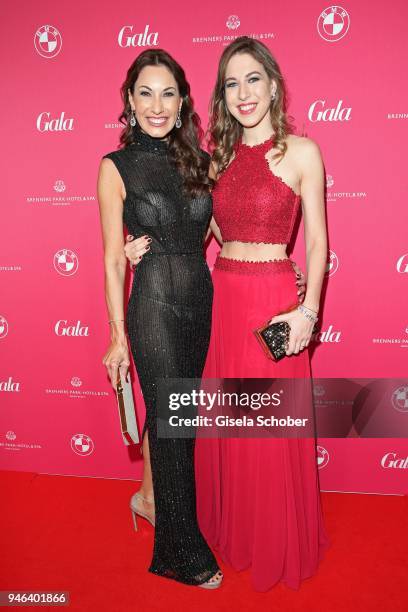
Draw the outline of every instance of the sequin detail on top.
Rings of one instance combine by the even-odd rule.
[[[198,526],[196,510],[193,439],[159,437],[157,432],[158,386],[161,378],[201,378],[210,336],[213,289],[210,272],[203,254],[203,243],[212,208],[211,195],[207,193],[190,199],[184,193],[182,179],[171,159],[166,142],[135,130],[133,143],[120,150],[104,155],[113,161],[125,185],[126,197],[124,202],[123,219],[128,231],[136,237],[148,234],[152,239],[149,252],[144,255],[135,272],[126,315],[127,332],[146,407],[145,429],[148,434],[155,503],[155,525],[153,557],[149,568],[150,572],[188,584],[199,585],[210,579],[220,569]],[[209,165],[209,156],[204,153]]]
[[[214,269],[230,272],[252,275],[277,274],[282,273],[291,273],[295,274],[292,262],[292,260],[288,258],[284,259],[278,259],[262,261],[248,261],[237,259],[218,256],[217,257],[214,264]]]
[[[289,185],[271,171],[266,155],[273,146],[273,137],[266,141],[251,147],[240,142],[235,146],[235,157],[220,177],[213,191],[213,214],[222,236],[224,242],[235,241],[261,243],[289,244],[301,199]]]

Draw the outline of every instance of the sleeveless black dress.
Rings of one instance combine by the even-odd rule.
[[[132,352],[146,406],[146,427],[148,431],[155,504],[155,533],[153,558],[148,571],[189,584],[202,584],[220,569],[197,525],[194,462],[194,439],[161,439],[157,435],[157,417],[156,394],[157,378],[201,378],[209,343],[213,289],[211,277],[203,252],[205,234],[212,212],[211,194],[207,194],[194,198],[187,198],[182,191],[182,178],[170,159],[167,142],[152,138],[137,127],[134,131],[134,142],[123,149],[104,155],[113,161],[123,180],[126,191],[123,219],[129,233],[137,237],[148,235],[152,238],[149,251],[144,255],[135,272],[126,315],[126,324]]]

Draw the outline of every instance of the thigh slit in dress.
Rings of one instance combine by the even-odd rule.
[[[126,324],[132,352],[146,407],[146,419],[143,434],[147,429],[151,464],[155,503],[155,531],[153,557],[149,568],[150,572],[192,585],[202,584],[216,573],[219,567],[197,524],[194,466],[194,440],[160,438],[157,434],[157,407],[156,403],[157,381],[161,378],[200,378],[202,373],[209,344],[213,290],[211,277],[203,252],[203,241],[211,214],[212,202],[210,194],[189,198],[183,192],[182,179],[171,160],[166,142],[151,137],[135,127],[133,143],[120,150],[104,155],[114,162],[124,182],[126,190],[123,218],[129,233],[137,237],[148,235],[152,238],[149,252],[144,255],[135,272],[126,315]]]

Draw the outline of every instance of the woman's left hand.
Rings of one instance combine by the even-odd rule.
[[[298,294],[298,300],[300,303],[304,300],[306,291],[306,280],[304,275],[300,267],[298,267],[296,263],[292,259],[291,261],[292,265],[296,274],[296,284],[298,287],[297,296]]]
[[[308,346],[311,338],[314,325],[313,321],[309,321],[298,309],[291,312],[277,315],[271,319],[270,323],[275,323],[283,321],[287,321],[290,326],[289,343],[286,351],[286,355],[297,354],[302,350]]]

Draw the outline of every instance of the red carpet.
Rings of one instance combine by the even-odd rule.
[[[146,570],[151,554],[153,529],[145,520],[139,519],[139,532],[135,534],[128,504],[130,496],[139,487],[137,482],[127,481],[44,475],[2,471],[0,475],[2,497],[1,512],[1,549],[0,590],[29,590],[70,591],[71,605],[63,609],[87,612],[122,612],[146,610],[264,610],[329,612],[334,611],[367,611],[396,612],[408,610],[408,506],[406,497],[323,493],[323,505],[327,529],[333,543],[320,566],[318,574],[303,583],[298,593],[281,584],[265,594],[253,592],[246,571],[239,574],[222,565],[226,577],[222,586],[217,592],[182,585],[148,574]]]

